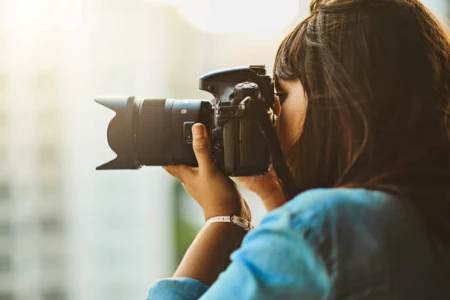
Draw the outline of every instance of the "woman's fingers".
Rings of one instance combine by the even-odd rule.
[[[194,172],[193,168],[186,165],[171,165],[162,167],[171,175],[177,178],[183,183],[184,183],[187,176],[191,176]]]
[[[163,167],[169,174],[179,179],[184,184],[188,178],[194,175],[199,171],[203,172],[210,173],[215,170],[215,163],[213,159],[210,147],[210,143],[208,134],[204,125],[199,123],[193,125],[192,129],[193,137],[193,150],[195,154],[196,158],[198,162],[198,168],[191,167],[186,165],[171,165]]]
[[[199,167],[199,170],[204,170],[208,172],[215,168],[215,163],[212,156],[210,145],[209,137],[205,126],[201,123],[197,123],[192,126],[193,140],[193,149],[197,159]]]
[[[250,219],[251,215],[239,192],[233,182],[219,170],[213,158],[211,147],[210,139],[205,126],[202,124],[195,124],[192,126],[193,148],[198,163],[198,167],[191,167],[186,165],[166,166],[164,168],[167,172],[181,181],[186,191],[196,200],[203,210],[205,219],[216,216],[229,215],[238,215]]]

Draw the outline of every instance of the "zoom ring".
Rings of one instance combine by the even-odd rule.
[[[149,100],[144,100],[140,112],[138,128],[138,138],[137,136],[139,159],[141,164],[146,165],[163,165],[164,161],[164,127],[163,129],[165,99],[153,99]]]

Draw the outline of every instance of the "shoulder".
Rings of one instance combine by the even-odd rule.
[[[387,217],[393,213],[401,213],[404,209],[404,204],[395,196],[384,192],[362,189],[324,188],[309,190],[298,195],[282,207],[267,215],[262,224],[279,219],[288,219],[289,227],[294,227],[301,226],[304,222],[322,223],[328,223],[345,219],[354,223],[360,221],[369,221],[371,217],[382,215]],[[307,224],[310,226],[314,224]]]
[[[316,189],[302,193],[283,206],[266,215],[259,226],[246,235],[240,249],[233,253],[231,267],[227,274],[237,289],[245,286],[252,293],[262,286],[261,295],[266,295],[270,291],[284,299],[293,298],[301,295],[305,298],[329,298],[347,288],[346,281],[361,283],[361,288],[351,293],[357,293],[372,285],[372,278],[385,273],[390,267],[403,266],[403,261],[410,263],[403,253],[413,244],[408,241],[412,230],[415,236],[419,231],[411,227],[406,207],[401,199],[387,193],[362,189]],[[239,274],[251,274],[250,279],[246,278],[238,280]],[[258,295],[255,299],[268,299]],[[359,282],[360,277],[364,278]]]
[[[283,206],[266,215],[259,226],[245,237],[242,247],[231,257],[241,265],[245,264],[260,276],[267,276],[266,286],[275,283],[280,283],[280,278],[286,279],[292,289],[291,295],[299,295],[305,291],[314,290],[322,298],[332,298],[339,295],[361,295],[386,283],[383,278],[393,278],[390,270],[403,269],[413,270],[417,266],[425,266],[430,255],[426,245],[426,235],[424,228],[408,200],[385,192],[362,189],[316,189],[302,193]],[[383,288],[378,291],[381,298],[386,298],[387,291]]]
[[[351,209],[355,208],[376,209],[390,204],[390,201],[393,200],[394,196],[384,192],[364,189],[329,188],[309,190],[298,195],[285,205],[282,209],[295,213],[310,209],[343,210]]]
[[[410,235],[411,229],[418,229],[422,226],[418,223],[411,205],[406,201],[388,193],[364,189],[352,189],[331,188],[327,189],[316,189],[307,191],[299,195],[280,208],[268,214],[261,222],[261,229],[272,230],[276,228],[290,232],[296,235],[300,235],[314,247],[320,247],[324,244],[332,241],[335,246],[349,245],[351,243],[356,243],[364,247],[393,240],[392,233]]]

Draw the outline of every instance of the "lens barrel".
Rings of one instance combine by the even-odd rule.
[[[166,132],[164,125],[164,119],[171,116],[166,116],[165,111],[165,107],[166,99],[154,99],[150,100],[141,100],[139,114],[136,126],[138,153],[139,160],[142,165],[162,165],[167,164],[164,154],[165,141],[170,133]]]
[[[195,166],[197,163],[192,147],[192,125],[196,123],[203,123],[209,130],[211,121],[212,107],[210,101],[200,100],[150,99],[146,99],[140,102],[139,114],[137,122],[136,131],[139,161],[143,165],[166,165],[183,164]]]
[[[96,98],[97,102],[115,111],[116,115],[110,122],[107,135],[110,146],[117,155],[116,159],[98,167],[97,170],[114,169],[136,169],[144,165],[150,165],[159,166],[163,165],[184,164],[196,166],[197,162],[192,147],[192,125],[196,123],[203,123],[210,130],[211,126],[212,106],[210,102],[205,100],[144,99],[132,96],[127,98],[122,97],[110,98]]]

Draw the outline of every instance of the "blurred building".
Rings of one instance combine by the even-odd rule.
[[[170,222],[164,209],[168,192],[164,183],[172,180],[160,170],[101,173],[94,171],[95,166],[113,157],[106,141],[106,128],[112,113],[92,102],[96,94],[161,93],[165,90],[165,67],[158,62],[165,56],[163,47],[153,47],[153,43],[165,45],[161,30],[165,15],[157,15],[161,11],[152,11],[145,1],[28,1],[2,0],[0,4],[2,15],[0,22],[0,267],[0,300],[26,299],[53,300],[76,299],[143,299],[151,281],[170,272],[172,267],[169,238]],[[150,82],[157,82],[159,86],[149,91]]]
[[[63,170],[63,150],[62,137],[64,133],[62,110],[63,102],[58,100],[62,97],[60,54],[55,52],[51,58],[52,64],[44,58],[51,45],[47,39],[36,39],[30,40],[23,36],[15,35],[24,27],[12,27],[10,22],[16,11],[9,11],[9,5],[14,1],[1,1],[2,12],[11,12],[9,19],[4,18],[0,35],[0,82],[0,130],[1,134],[0,201],[0,299],[67,299],[67,261],[66,200],[63,189],[64,180],[61,175]],[[36,59],[39,52],[43,55],[42,59]]]

